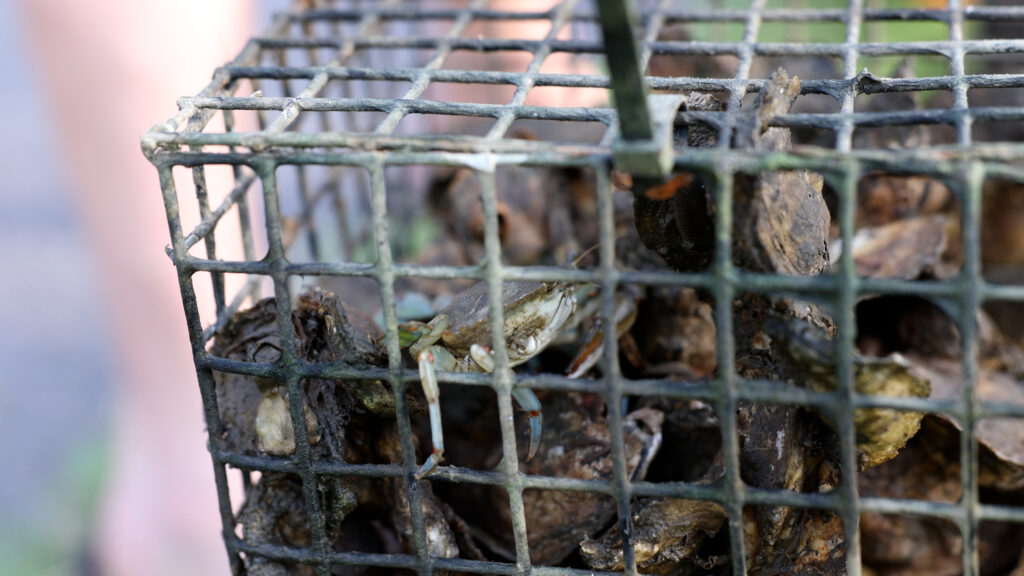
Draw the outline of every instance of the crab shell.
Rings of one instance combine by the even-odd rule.
[[[502,283],[502,301],[504,313],[504,328],[510,366],[515,366],[528,360],[545,348],[556,335],[575,310],[575,285],[560,282],[515,281]],[[439,312],[438,316],[447,315],[451,320],[450,326],[442,335],[443,344],[457,357],[469,355],[471,345],[492,346],[487,283],[481,281],[458,295]]]

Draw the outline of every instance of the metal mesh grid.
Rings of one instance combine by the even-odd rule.
[[[728,106],[723,112],[683,112],[683,121],[706,123],[719,131],[718,149],[677,149],[674,167],[704,174],[714,183],[716,214],[715,264],[704,274],[617,270],[614,257],[612,188],[608,175],[615,130],[593,145],[508,139],[509,126],[523,118],[615,125],[617,116],[611,108],[526,106],[526,97],[536,87],[610,88],[607,75],[540,73],[550,54],[602,54],[600,39],[565,39],[558,34],[568,25],[597,22],[597,13],[582,2],[566,1],[543,13],[495,11],[479,0],[462,7],[420,7],[395,2],[351,7],[329,5],[283,15],[265,37],[255,38],[198,96],[179,99],[180,113],[143,136],[143,149],[158,170],[171,232],[171,256],[177,268],[210,437],[225,542],[234,573],[244,572],[239,553],[310,563],[322,575],[334,564],[406,568],[424,575],[437,571],[507,574],[582,574],[590,571],[530,565],[522,493],[527,487],[599,492],[616,498],[626,573],[637,573],[631,537],[630,500],[639,495],[715,500],[727,511],[733,573],[744,574],[743,506],[779,505],[837,510],[843,520],[850,574],[860,574],[858,519],[862,511],[932,516],[953,521],[963,534],[963,572],[978,574],[978,528],[983,519],[1024,522],[1024,509],[978,502],[977,447],[970,434],[979,418],[1024,415],[1017,406],[981,404],[974,391],[978,373],[975,312],[985,300],[1024,301],[1024,287],[989,283],[981,275],[979,236],[982,183],[988,178],[1024,179],[1016,163],[1024,151],[1021,143],[973,143],[974,122],[1024,120],[1024,107],[970,107],[968,89],[1024,87],[1024,74],[965,74],[965,56],[1024,53],[1024,40],[968,40],[964,31],[971,22],[1024,21],[1024,8],[967,6],[953,0],[943,9],[874,9],[854,0],[843,10],[768,9],[765,0],[753,0],[746,9],[688,10],[666,0],[643,8],[641,58],[645,65],[654,54],[733,55],[737,60],[732,78],[646,77],[652,90],[725,92]],[[395,279],[413,276],[441,279],[478,278],[489,283],[492,332],[502,333],[501,282],[518,278],[598,283],[603,294],[602,319],[612,326],[614,288],[623,283],[694,286],[710,290],[716,303],[730,303],[739,291],[778,291],[831,297],[837,304],[839,387],[835,393],[816,393],[771,382],[745,382],[736,374],[734,334],[727,328],[717,331],[718,371],[710,383],[625,379],[619,370],[616,339],[604,339],[606,366],[599,380],[575,380],[553,375],[518,376],[509,371],[504,338],[493,339],[497,367],[493,374],[446,374],[442,382],[493,387],[497,395],[505,460],[490,472],[441,465],[430,479],[496,485],[507,491],[515,540],[516,562],[484,562],[428,556],[405,388],[419,376],[404,367],[397,336]],[[870,170],[941,178],[960,197],[964,260],[958,277],[947,281],[915,282],[858,278],[850,252],[843,251],[836,273],[812,278],[755,274],[734,267],[731,254],[733,176],[737,174],[802,168],[822,173],[840,195],[839,218],[844,246],[852,243],[857,181]],[[296,453],[285,460],[228,453],[221,447],[214,370],[271,378],[287,383],[292,422],[304,422],[300,385],[304,378],[386,379],[393,388],[404,461],[378,465],[312,461],[305,426],[295,425]],[[855,298],[864,293],[916,294],[958,302],[965,388],[957,403],[856,394],[852,384]],[[502,266],[497,216],[495,168],[507,164],[587,167],[596,175],[601,237],[599,268],[586,270]],[[948,414],[961,421],[960,460],[964,496],[958,504],[858,496],[853,408],[884,407]],[[486,263],[472,267],[420,266],[396,262],[392,252],[386,168],[415,165],[470,167],[481,177]],[[753,488],[739,478],[736,407],[740,400],[816,407],[832,418],[839,428],[843,482],[831,493],[811,494]],[[369,174],[375,262],[290,261],[282,227],[279,166],[357,166]],[[626,394],[702,399],[710,403],[721,420],[726,477],[713,485],[630,481],[626,472],[620,399]],[[530,476],[518,471],[511,390],[516,387],[597,393],[606,399],[615,467],[611,481]],[[337,364],[309,364],[297,358],[290,303],[296,276],[364,276],[379,281],[389,363],[387,369],[356,370]],[[829,56],[842,60],[842,78],[804,78],[802,94],[828,94],[840,103],[836,113],[780,115],[772,125],[833,130],[834,149],[806,147],[768,154],[728,148],[744,96],[761,88],[767,80],[749,77],[754,59],[763,56]],[[331,475],[404,478],[416,539],[411,555],[338,552],[327,542],[315,479]],[[228,468],[289,472],[301,477],[313,536],[309,550],[250,544],[238,537],[228,486]],[[283,350],[276,364],[245,363],[210,356],[206,343],[247,298],[256,299],[261,278],[271,278]],[[944,124],[955,129],[955,143],[898,151],[853,148],[853,135],[861,127]],[[859,74],[861,56],[938,54],[948,59],[948,73],[935,77],[879,79]],[[952,91],[952,108],[909,112],[863,112],[854,107],[858,95],[927,90]],[[485,136],[394,135],[399,122],[413,113],[496,119]],[[924,42],[860,42],[866,21],[936,21],[948,26],[948,40]],[[761,25],[773,22],[837,22],[845,28],[845,38],[835,43],[758,42]],[[529,52],[532,59],[523,73],[443,69],[445,58],[455,50]],[[515,94],[504,104],[441,102],[419,98],[435,82],[510,85]],[[740,22],[744,35],[737,42],[659,41],[659,31],[669,23]],[[515,20],[550,20],[550,32],[539,40],[461,37],[470,22]],[[410,82],[400,98],[324,97],[327,84],[347,79]],[[361,49],[426,49],[432,54],[424,66],[350,66]],[[245,259],[218,260],[215,232],[231,211],[238,211]],[[191,231],[183,230],[175,166],[190,168],[202,221]],[[332,124],[325,114],[309,132],[297,128],[303,117],[324,113],[383,113],[383,120],[366,132]],[[218,206],[210,206],[205,172],[212,165],[231,165],[235,184]],[[264,224],[255,222],[247,194],[258,182],[263,198],[268,255],[258,260],[254,239]],[[201,318],[194,276],[210,277],[217,318]],[[246,81],[255,89],[277,80],[285,88],[281,96],[235,96]],[[300,181],[307,230],[319,194]],[[380,24],[402,20],[414,33],[400,36],[376,34]],[[258,111],[256,129],[237,131],[234,116],[244,111]],[[718,327],[733,326],[731,306],[717,305],[714,314]],[[229,301],[224,275],[250,278]],[[424,22],[441,20],[447,32],[428,38]],[[324,25],[346,34],[317,36],[312,25]],[[288,65],[284,54],[305,52],[303,65]],[[202,241],[206,257],[194,256],[190,249]],[[210,122],[220,114],[223,132]],[[334,54],[323,62],[318,49]]]

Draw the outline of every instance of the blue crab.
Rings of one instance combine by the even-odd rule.
[[[495,365],[490,345],[492,341],[488,289],[485,282],[480,282],[458,294],[428,322],[406,322],[399,327],[400,345],[409,348],[410,354],[417,361],[422,385],[428,404],[433,448],[431,454],[417,472],[417,478],[422,478],[434,470],[443,457],[444,449],[436,371],[473,372],[493,372]],[[554,339],[576,309],[576,285],[563,282],[511,281],[502,284],[502,301],[504,312],[504,333],[510,367],[514,367],[527,361],[539,353]],[[514,388],[511,395],[529,415],[530,439],[528,459],[533,457],[538,447],[542,428],[541,405],[534,393],[527,388]]]

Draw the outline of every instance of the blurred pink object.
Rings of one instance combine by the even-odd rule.
[[[227,574],[227,557],[222,540],[210,456],[205,452],[206,435],[175,270],[163,252],[170,240],[156,173],[140,152],[139,138],[150,126],[174,114],[176,97],[197,92],[208,82],[214,69],[231,59],[255,31],[252,2],[185,0],[114,0],[94,1],[34,0],[20,5],[35,66],[53,115],[81,217],[104,282],[105,301],[97,303],[113,325],[116,383],[114,466],[93,537],[102,575],[134,575]]]

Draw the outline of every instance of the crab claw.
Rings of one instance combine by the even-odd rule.
[[[523,410],[529,414],[530,443],[527,461],[533,458],[539,446],[542,429],[542,423],[541,404],[533,391],[527,388],[514,388],[511,393]],[[475,344],[471,346],[470,353],[475,362],[486,372],[493,372],[495,366],[492,352],[488,347]]]

